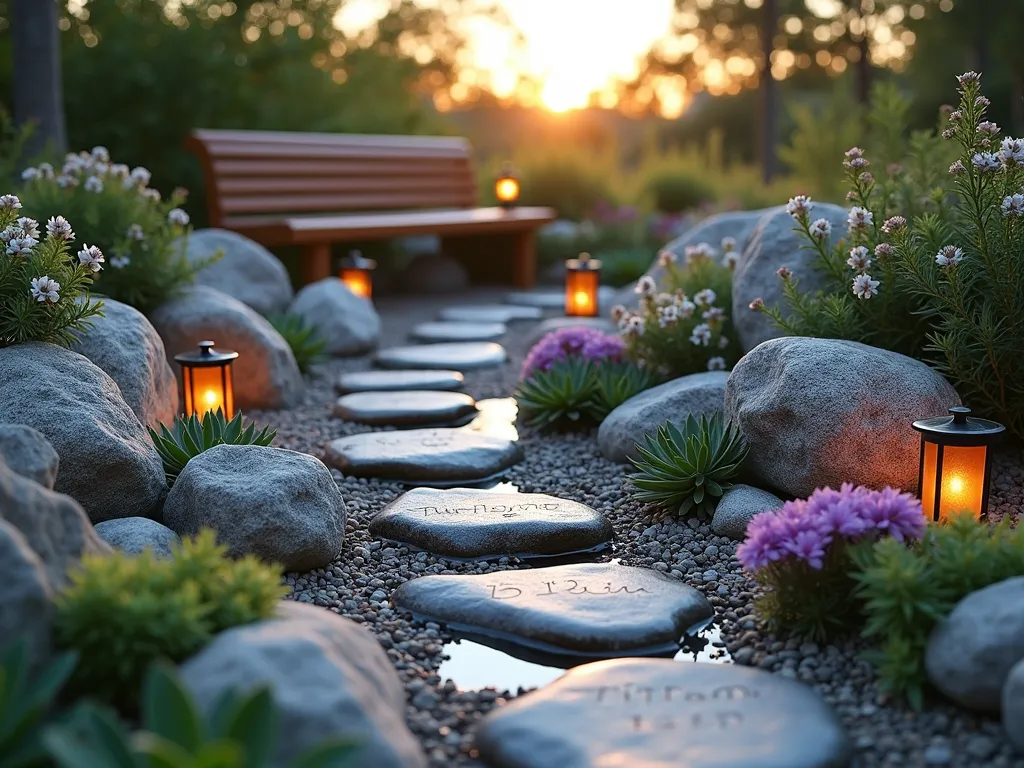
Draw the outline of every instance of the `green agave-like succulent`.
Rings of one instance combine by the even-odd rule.
[[[289,345],[291,349],[301,372],[308,373],[313,365],[323,361],[325,357],[326,340],[318,332],[303,316],[293,313],[285,312],[269,316],[268,320]]]
[[[163,462],[168,485],[172,485],[190,459],[219,444],[252,445],[268,446],[278,433],[267,426],[257,433],[255,423],[243,428],[242,412],[237,413],[229,422],[219,408],[216,412],[208,412],[201,418],[195,414],[186,418],[179,416],[170,430],[161,423],[159,433],[149,427],[151,438]]]
[[[594,366],[594,375],[595,383],[592,398],[591,416],[599,423],[613,410],[630,398],[651,387],[656,383],[656,377],[650,369],[642,368],[631,362],[604,363]]]
[[[628,477],[635,489],[633,497],[669,510],[677,510],[679,515],[695,514],[699,517],[710,515],[724,492],[729,487],[747,453],[747,446],[739,430],[717,413],[709,417],[703,414],[697,419],[690,413],[681,428],[670,422],[663,423],[654,434],[646,434],[642,443],[637,443],[640,459],[630,459],[639,472]]]
[[[528,378],[520,382],[514,395],[526,425],[542,430],[558,426],[563,427],[577,425],[587,420],[591,415],[596,384],[593,365],[590,361],[579,358],[569,358],[552,365],[547,371],[537,371]]]

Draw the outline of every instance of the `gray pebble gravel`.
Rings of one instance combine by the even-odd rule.
[[[811,684],[838,713],[855,744],[860,768],[877,766],[1024,767],[1024,760],[1014,753],[997,720],[977,716],[934,697],[920,714],[892,701],[880,691],[871,664],[861,657],[868,646],[858,638],[823,647],[797,638],[772,636],[755,617],[752,605],[758,587],[744,576],[735,557],[737,542],[714,534],[709,524],[661,517],[628,497],[625,479],[628,469],[601,457],[595,433],[542,436],[520,429],[526,460],[510,470],[507,479],[524,492],[546,493],[584,503],[608,516],[617,534],[613,556],[626,565],[654,568],[703,591],[717,611],[721,636],[735,663],[750,665]],[[451,636],[437,624],[414,622],[390,608],[390,595],[402,582],[428,574],[481,573],[523,566],[514,557],[487,562],[458,562],[373,540],[366,529],[372,516],[404,491],[398,483],[346,477],[332,469],[349,511],[344,549],[332,566],[286,577],[293,599],[326,607],[370,628],[392,661],[408,692],[407,721],[421,741],[432,766],[480,766],[473,748],[473,731],[479,719],[521,691],[462,691],[436,674]],[[324,444],[337,437],[369,431],[368,427],[331,417],[331,408],[337,396],[332,386],[339,373],[369,369],[368,357],[333,360],[313,373],[303,406],[282,412],[252,412],[246,415],[278,429],[275,445],[322,456]],[[385,298],[377,302],[383,320],[382,347],[404,344],[413,324],[433,320],[444,305],[499,301],[501,291],[478,290],[470,296]],[[497,368],[465,373],[465,391],[478,400],[511,395],[535,322],[513,323],[501,342],[509,353],[509,362]],[[994,465],[990,518],[1019,515],[1024,499],[1024,467],[1001,457]]]

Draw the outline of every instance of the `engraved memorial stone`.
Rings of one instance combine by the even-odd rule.
[[[483,763],[494,768],[680,768],[842,768],[850,764],[852,747],[836,715],[810,687],[790,679],[742,666],[657,659],[618,659],[576,667],[545,688],[517,699],[489,714],[478,731],[477,744]]]
[[[342,395],[354,392],[372,391],[429,390],[444,391],[461,389],[465,379],[460,372],[452,370],[436,370],[416,369],[414,370],[376,370],[345,373],[339,377],[336,388]]]
[[[500,365],[506,361],[506,350],[500,345],[492,342],[466,342],[462,343],[444,343],[397,347],[381,350],[374,355],[375,364],[383,368],[409,368],[470,370]]]
[[[596,550],[608,544],[614,535],[611,524],[598,512],[583,504],[542,494],[506,494],[459,488],[444,491],[417,487],[387,505],[371,522],[369,528],[372,535],[400,542],[440,555],[463,558],[483,558],[507,555],[530,556],[548,556]]]
[[[503,336],[507,330],[507,326],[503,323],[483,323],[443,322],[420,323],[412,328],[411,337],[415,340],[421,342],[452,342],[493,341]]]
[[[523,458],[522,448],[511,440],[485,435],[467,428],[453,429],[440,428],[358,434],[337,439],[328,444],[324,461],[349,475],[401,481],[409,484],[448,487],[479,483],[497,476]]]
[[[466,394],[454,392],[420,391],[411,390],[391,392],[361,392],[344,395],[337,400],[333,409],[334,415],[345,420],[378,426],[415,427],[440,426],[460,426],[472,420],[478,412],[474,399]]]
[[[540,320],[543,315],[541,308],[507,305],[499,305],[482,305],[449,307],[442,310],[439,315],[439,319],[443,321],[477,323],[506,323],[524,320]]]
[[[712,617],[713,609],[702,593],[680,581],[653,570],[606,563],[593,563],[518,570],[478,575],[429,575],[404,583],[392,594],[395,608],[413,613],[419,619],[446,623],[458,633],[493,644],[515,655],[565,657],[581,660],[643,655],[666,655],[678,650],[678,641],[687,630]]]

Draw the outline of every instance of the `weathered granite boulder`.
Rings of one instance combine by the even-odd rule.
[[[139,517],[130,517],[98,523],[95,527],[96,534],[112,547],[130,555],[137,555],[148,549],[159,557],[171,557],[173,551],[171,546],[180,543],[180,538],[173,530],[151,519]]]
[[[354,295],[339,278],[329,277],[303,287],[297,294],[289,311],[301,316],[312,325],[326,342],[326,353],[342,356],[362,354],[376,347],[379,339],[381,327],[380,319],[371,300]]]
[[[783,308],[782,281],[777,274],[779,267],[788,267],[799,281],[801,291],[813,293],[823,287],[823,275],[813,266],[816,253],[800,234],[794,231],[795,223],[784,207],[769,210],[760,220],[740,258],[733,280],[732,318],[742,349],[748,352],[765,340],[783,335],[766,314],[750,309],[749,305],[755,298],[762,298],[767,305]],[[812,220],[823,218],[830,222],[832,228],[831,243],[835,242],[847,233],[847,209],[831,204],[816,203],[811,214]]]
[[[738,484],[724,493],[715,510],[712,521],[712,529],[715,534],[740,541],[744,539],[747,526],[752,518],[761,512],[781,508],[784,502],[776,496],[768,492],[748,485]]]
[[[80,335],[70,349],[89,359],[116,382],[125,401],[143,424],[156,428],[159,423],[171,426],[178,412],[179,398],[178,385],[166,355],[163,341],[146,317],[133,307],[110,299],[104,299],[104,317],[93,318],[93,327]]]
[[[56,345],[40,343],[26,343],[0,349],[0,423],[29,425],[44,435],[61,459],[54,489],[73,497],[85,510],[93,522],[129,516],[157,517],[167,489],[162,462],[143,425],[125,402],[117,385],[108,375],[83,356]]]
[[[360,745],[352,757],[351,768],[426,768],[426,757],[405,723],[406,694],[389,660],[372,634],[352,621],[321,608],[285,601],[279,611],[279,617],[228,630],[181,667],[182,678],[207,716],[226,690],[249,691],[258,686],[268,686],[279,714],[279,734],[273,765],[289,765],[301,753],[331,738],[350,738]]]
[[[453,256],[441,253],[422,253],[412,260],[399,276],[399,283],[404,290],[415,293],[444,294],[464,291],[469,287],[470,281],[465,267]]]
[[[1024,658],[1024,576],[1019,576],[989,586],[968,595],[957,604],[949,615],[934,628],[928,642],[925,660],[929,680],[942,693],[965,707],[988,712],[1000,711],[1004,685],[1012,668]]]
[[[598,443],[603,455],[614,461],[627,462],[629,457],[637,458],[636,444],[642,440],[645,433],[654,433],[658,426],[669,420],[681,425],[688,415],[712,414],[723,410],[725,388],[730,374],[716,371],[693,374],[678,378],[639,393],[614,409],[601,424],[598,433]]]
[[[193,263],[221,252],[220,258],[196,274],[196,283],[218,290],[244,303],[262,315],[286,311],[293,297],[293,290],[287,270],[273,254],[260,244],[236,232],[214,228],[195,230],[188,238],[187,256]]]
[[[43,564],[17,529],[0,518],[0,650],[22,637],[27,641],[33,659],[38,662],[46,658],[51,648],[51,633],[53,609],[53,591],[48,582]]]
[[[1024,752],[1024,729],[1020,728],[1024,720],[1024,660],[1017,662],[1011,669],[1003,686],[1001,702],[1002,706],[1002,719],[1007,736],[1019,752]]]
[[[795,497],[805,497],[817,488],[850,482],[876,488],[890,486],[914,493],[917,487],[921,436],[911,426],[916,419],[942,415],[961,402],[955,390],[939,373],[923,363],[900,354],[849,341],[796,337],[765,341],[741,359],[730,374],[725,394],[725,413],[742,430],[750,448],[745,466],[758,480]]]
[[[168,358],[184,352],[196,352],[199,341],[212,339],[218,348],[238,352],[240,357],[232,364],[235,406],[242,409],[276,409],[293,407],[301,401],[303,390],[303,379],[289,345],[265,318],[243,303],[215,289],[204,286],[193,286],[181,295],[155,309],[150,318],[164,342]],[[180,367],[175,363],[175,373],[180,376]]]
[[[41,433],[29,426],[20,424],[0,424],[0,458],[10,470],[17,474],[30,479],[42,486],[52,490],[59,468],[59,457],[51,444]]]
[[[305,571],[329,565],[340,552],[345,534],[346,508],[340,492],[329,470],[316,458],[307,454],[266,446],[222,444],[214,447],[191,459],[176,480],[164,506],[164,522],[181,536],[196,535],[203,526],[215,529],[219,542],[227,546],[230,556],[253,554],[262,559],[280,564],[288,571]]]

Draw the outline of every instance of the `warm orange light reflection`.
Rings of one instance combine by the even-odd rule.
[[[187,417],[196,414],[202,417],[208,412],[214,412],[221,409],[227,419],[233,418],[234,412],[231,365],[193,366],[185,364],[183,368],[184,412]]]
[[[511,205],[517,201],[520,193],[520,186],[518,180],[513,176],[506,174],[499,178],[495,184],[495,194],[498,201],[504,205]]]
[[[987,446],[962,446],[944,445],[942,450],[938,505],[936,510],[936,476],[938,461],[938,445],[926,441],[924,445],[924,456],[920,492],[924,514],[927,518],[936,522],[945,520],[954,515],[966,512],[980,520],[984,495]]]
[[[566,278],[565,312],[567,316],[587,316],[592,317],[598,315],[598,294],[600,271],[588,269],[579,270],[567,269]]]
[[[361,297],[368,298],[372,298],[372,276],[368,270],[353,268],[342,268],[340,276],[341,279],[353,294]]]

